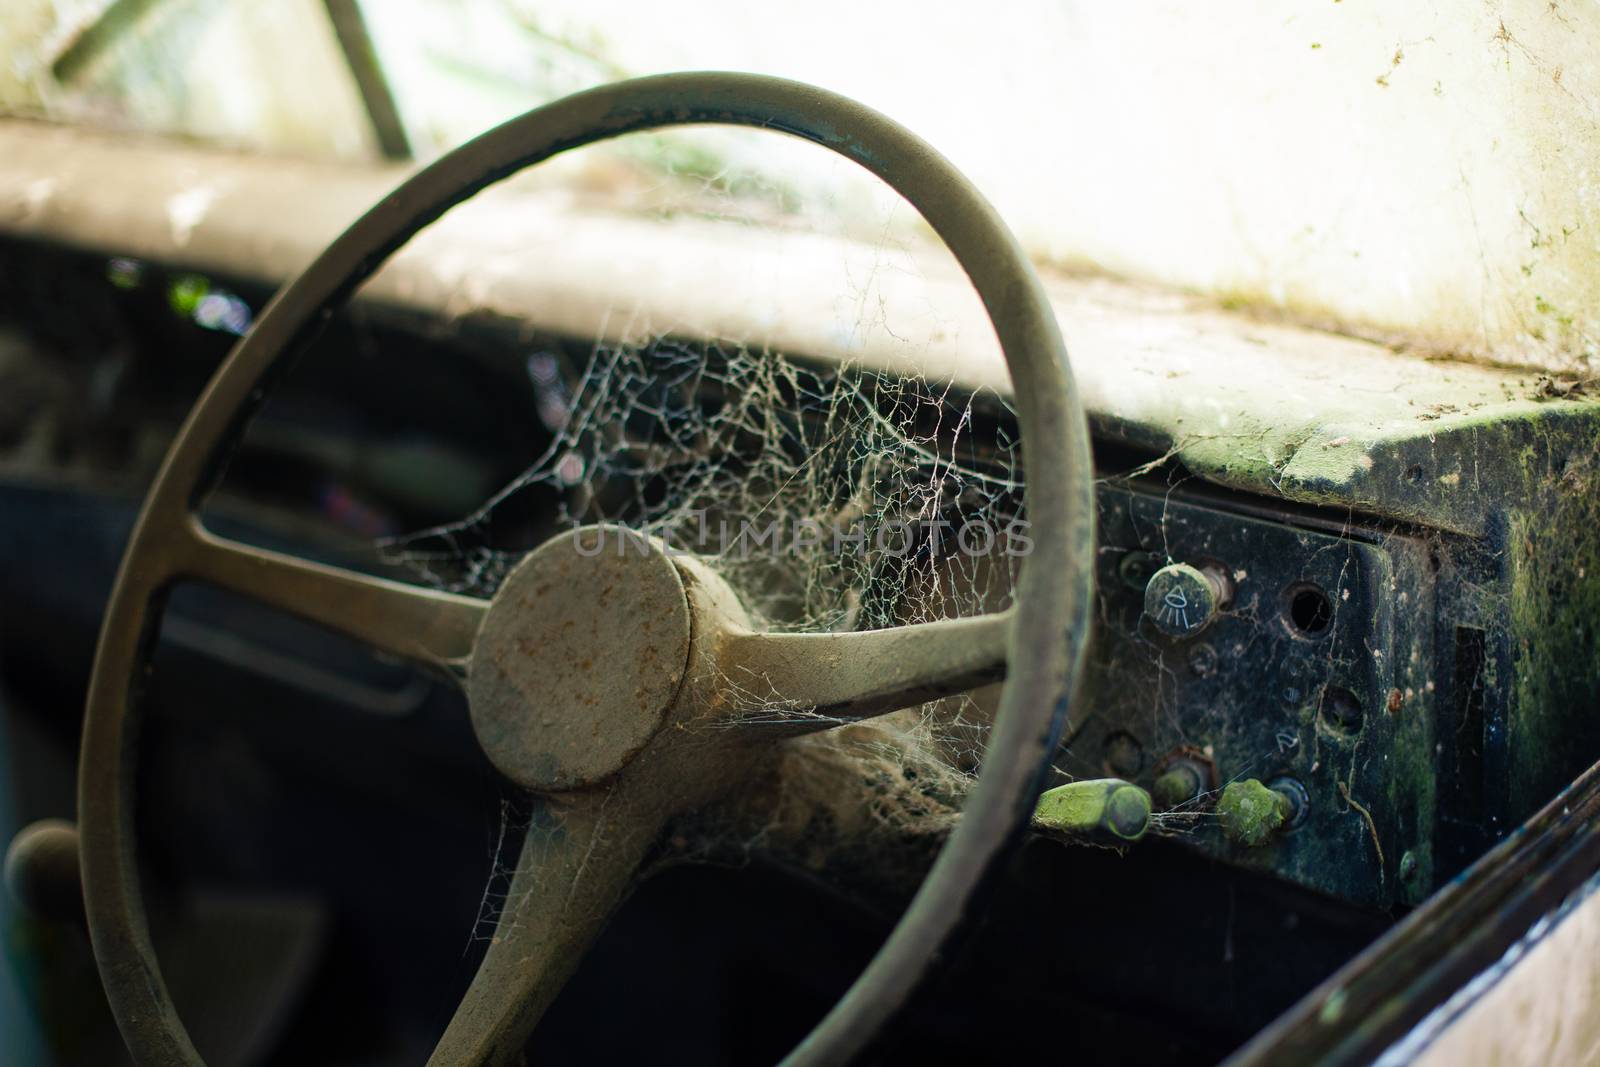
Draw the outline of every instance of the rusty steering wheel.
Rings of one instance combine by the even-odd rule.
[[[785,1062],[840,1063],[854,1055],[904,999],[972,905],[978,884],[1024,826],[1067,713],[1083,657],[1093,588],[1093,500],[1087,427],[1057,324],[1036,274],[996,212],[945,158],[891,120],[854,102],[806,85],[742,73],[686,73],[644,78],[582,92],[500,125],[417,172],[351,226],[276,297],[218,370],[171,446],[133,530],[102,627],[88,699],[79,781],[81,863],[88,919],[101,977],[127,1046],[141,1065],[202,1064],[174,1008],[152,946],[136,862],[133,803],[142,678],[167,590],[181,579],[217,584],[419,662],[452,664],[464,676],[474,728],[491,761],[514,781],[550,799],[559,825],[529,836],[492,944],[429,1064],[499,1064],[513,1058],[626,891],[667,819],[737,792],[760,762],[751,749],[776,744],[765,731],[692,729],[776,706],[827,715],[796,718],[796,729],[864,718],[1007,677],[1000,710],[974,792],[909,908],[866,971]],[[1028,479],[1025,495],[1034,545],[1007,612],[877,631],[802,635],[753,632],[733,591],[707,566],[658,551],[591,551],[598,538],[625,532],[601,528],[558,536],[527,556],[490,602],[370,577],[219,538],[195,514],[252,410],[334,307],[422,227],[489,184],[568,149],[644,129],[706,123],[772,128],[828,147],[884,179],[922,213],[970,277],[993,323],[1010,369]],[[549,712],[528,714],[531,696]]]

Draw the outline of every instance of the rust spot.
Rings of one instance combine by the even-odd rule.
[[[1387,695],[1386,704],[1386,709],[1390,715],[1398,714],[1402,707],[1404,698],[1401,690],[1397,688],[1392,688]]]

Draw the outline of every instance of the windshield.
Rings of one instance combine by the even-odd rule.
[[[982,6],[830,1],[756,6],[722,0],[666,5],[611,0],[12,0],[0,32],[9,60],[0,74],[0,105],[15,114],[188,137],[273,152],[356,160],[428,158],[513,115],[589,85],[665,70],[730,68],[796,77],[857,98],[902,121],[949,155],[991,197],[1041,265],[1148,280],[1416,351],[1590,373],[1600,356],[1600,8],[1557,3],[1398,5],[1376,11],[1338,2],[1300,9],[1037,2]],[[843,216],[858,234],[884,229],[884,195],[850,167],[769,136],[697,132],[628,140],[557,172],[577,192],[619,200],[696,204],[781,225]],[[893,217],[890,229],[914,230],[915,219]]]

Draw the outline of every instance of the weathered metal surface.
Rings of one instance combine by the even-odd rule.
[[[1168,491],[1159,483],[1110,484],[1100,486],[1099,610],[1084,688],[1084,711],[1056,765],[1077,778],[1114,773],[1150,790],[1174,766],[1188,767],[1204,788],[1180,802],[1167,801],[1159,829],[1184,845],[1357,904],[1380,907],[1421,900],[1434,887],[1435,797],[1445,776],[1437,770],[1436,742],[1452,739],[1435,726],[1434,708],[1448,705],[1448,686],[1428,686],[1453,651],[1438,647],[1432,624],[1436,606],[1426,540],[1360,525]],[[1214,811],[1220,786],[1251,777],[1270,782],[1282,777],[1302,783],[1308,806],[1294,828],[1250,849],[1226,838]],[[1163,632],[1150,612],[1150,574],[1167,559],[1228,575],[1230,603],[1201,631]],[[1418,867],[1410,881],[1398,877],[1396,864],[1408,849]],[[1403,705],[1393,713],[1381,709],[1397,688]]]
[[[629,775],[592,792],[574,794],[540,805],[530,825],[495,933],[471,985],[428,1061],[428,1067],[515,1063],[538,1020],[630,890],[668,813],[660,802],[664,784],[659,775]]]
[[[805,731],[822,729],[976,688],[1005,678],[1005,652],[1014,615],[1008,611],[966,618],[942,620],[885,630],[832,633],[774,633],[728,632],[720,652],[733,691],[729,697],[742,721]]]
[[[301,559],[221,537],[194,520],[178,520],[166,531],[163,552],[176,577],[198,580],[222,587],[333,629],[382,650],[445,671],[458,670],[467,657],[488,604],[481,599],[422,588]]]
[[[466,686],[475,734],[494,765],[511,780],[534,791],[563,791],[600,782],[616,773],[655,735],[677,695],[688,665],[691,617],[683,584],[671,560],[646,538],[619,528],[583,528],[555,538],[528,555],[507,577],[485,615],[471,659]]]
[[[329,568],[297,566],[242,546],[223,551],[199,530],[193,510],[255,404],[329,311],[422,226],[479,188],[570,147],[636,130],[693,121],[765,126],[811,139],[853,159],[897,187],[947,243],[985,303],[1014,378],[1023,453],[1037,469],[1026,491],[1035,549],[1019,577],[1015,607],[1003,626],[1009,679],[977,789],[904,918],[859,981],[790,1058],[795,1063],[836,1063],[855,1053],[921,979],[925,967],[973,907],[978,886],[1024,825],[1066,715],[1083,659],[1093,587],[1093,498],[1087,428],[1058,329],[1037,277],[991,207],[937,153],[876,113],[808,86],[746,75],[702,74],[645,79],[580,94],[499,127],[416,174],[350,227],[278,296],[219,370],[169,452],[132,534],[106,616],[91,682],[79,778],[83,874],[92,938],[112,1009],[137,1060],[155,1065],[200,1063],[170,999],[149,936],[134,847],[133,789],[141,680],[161,601],[173,581],[205,565],[199,577],[284,603],[263,577],[283,575],[306,597],[295,609],[358,633],[370,624],[392,648],[444,666],[459,665],[463,624],[484,617],[481,607],[419,591],[410,603],[394,588]],[[664,724],[610,782],[574,797],[530,847],[548,860],[538,885],[566,906],[529,914],[526,900],[509,913],[432,1062],[503,1062],[511,1058],[587,942],[625,892],[632,871],[666,812],[694,810],[756,770],[748,731],[727,730],[722,744]],[[682,569],[696,614],[738,619],[730,593],[686,563]],[[715,634],[690,651],[690,683],[698,694],[728,675]],[[380,612],[439,614],[444,626],[423,625],[434,640],[409,646]],[[725,707],[712,697],[674,708],[674,727],[710,724]],[[850,708],[835,686],[824,699],[784,693],[790,704]],[[883,711],[884,689],[863,678],[858,697]],[[960,670],[992,678],[996,665],[965,662]]]

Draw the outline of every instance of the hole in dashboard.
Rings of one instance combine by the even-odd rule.
[[[1336,686],[1329,686],[1323,692],[1319,713],[1324,724],[1334,732],[1344,735],[1353,735],[1359,732],[1364,722],[1364,711],[1360,702],[1350,690]]]
[[[1327,634],[1333,619],[1333,606],[1326,592],[1314,583],[1303,583],[1290,587],[1285,593],[1286,617],[1292,632],[1305,638],[1317,638]]]

